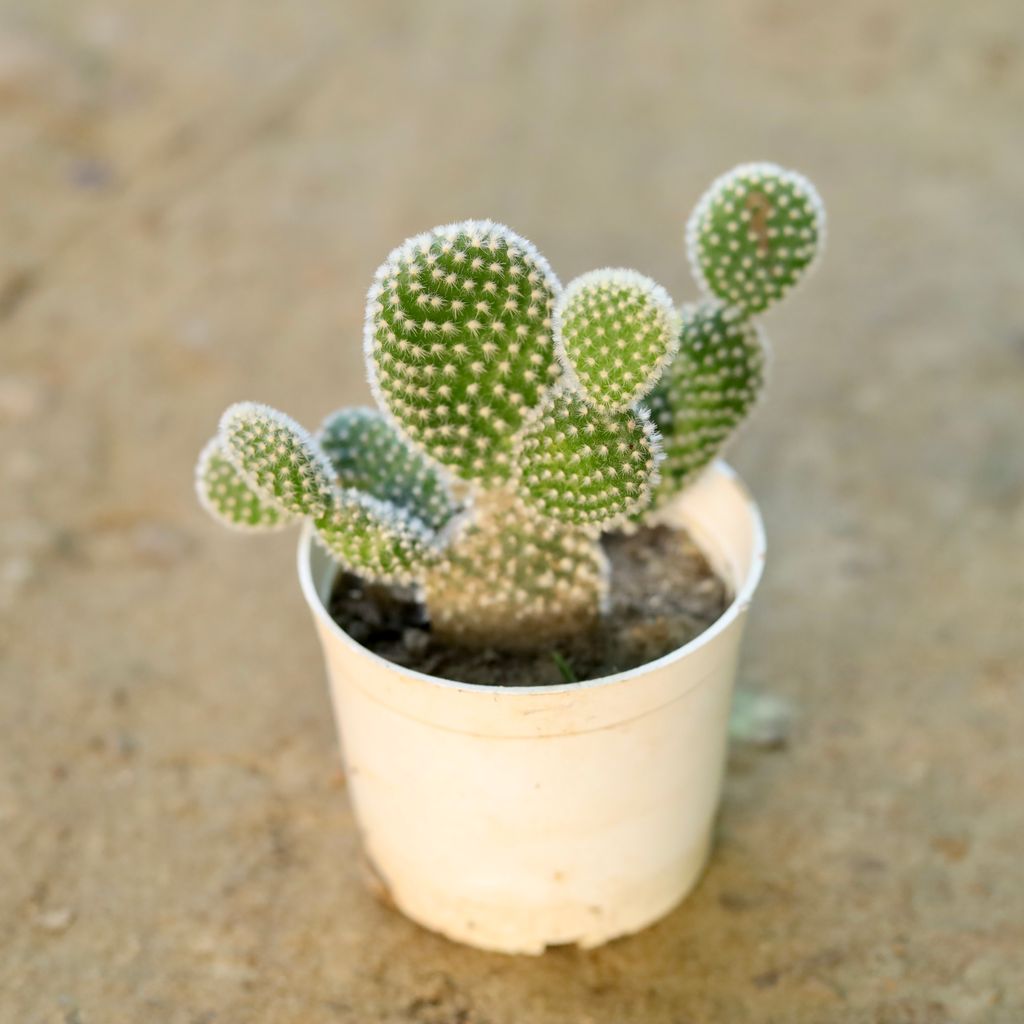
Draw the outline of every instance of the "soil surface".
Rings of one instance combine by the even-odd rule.
[[[488,685],[531,686],[590,680],[634,668],[671,652],[700,634],[722,614],[731,599],[727,587],[686,532],[662,526],[605,536],[603,544],[611,566],[610,605],[598,628],[566,641],[555,649],[532,653],[513,653],[492,649],[471,649],[448,643],[432,635],[427,611],[408,590],[369,585],[352,574],[339,574],[329,608],[334,619],[347,633],[374,653],[406,667],[451,680]]]

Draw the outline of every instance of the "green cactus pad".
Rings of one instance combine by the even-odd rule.
[[[719,454],[754,406],[764,386],[767,347],[760,330],[736,311],[711,300],[683,307],[681,341],[678,354],[648,398],[653,420],[661,433],[665,457],[660,467],[661,478],[655,500],[659,505],[678,492]]]
[[[479,494],[470,518],[436,566],[425,578],[424,594],[434,634],[461,645],[512,650],[541,649],[595,625],[606,598],[609,570],[599,542],[580,531],[537,516],[524,517],[514,490],[494,489]]]
[[[652,280],[632,270],[610,269],[593,271],[577,278],[568,285],[555,306],[556,343],[560,357],[578,389],[597,407],[609,411],[626,409],[649,391],[678,347],[679,318],[666,291]]]
[[[274,502],[293,514],[318,518],[332,508],[336,481],[333,467],[309,434],[290,417],[268,406],[252,403],[239,403],[228,408],[221,421],[220,438],[224,452],[253,490],[263,498]]]
[[[503,226],[489,221],[466,221],[419,235],[392,252],[378,271],[367,300],[366,347],[372,385],[379,402],[395,417],[404,432],[425,452],[464,478],[486,482],[508,477],[512,435],[560,371],[552,339],[552,308],[561,286],[547,264],[531,244]]]
[[[261,499],[248,485],[225,455],[218,438],[214,438],[202,450],[196,467],[195,480],[197,494],[201,504],[211,516],[229,527],[245,531],[266,531],[279,529],[289,524],[295,517],[275,504]]]
[[[596,531],[613,526],[646,504],[657,476],[656,464],[660,456],[658,436],[646,412],[639,407],[620,412],[602,413],[573,392],[558,389],[532,415],[517,441],[518,483],[525,505],[554,520]]]
[[[378,410],[363,408],[340,409],[325,420],[317,436],[321,448],[330,460],[343,488],[353,488],[406,510],[432,529],[441,529],[458,510],[442,470],[419,451],[410,447],[385,414]]]
[[[760,312],[778,300],[798,282],[818,256],[824,244],[825,226],[824,207],[813,185],[800,174],[766,163],[741,165],[716,180],[700,200],[687,225],[687,248],[694,274],[704,291],[749,314]]]
[[[335,494],[333,507],[315,522],[317,539],[345,569],[379,582],[405,584],[417,581],[440,556],[440,544],[436,533],[414,516],[390,503],[355,490],[343,490]]]

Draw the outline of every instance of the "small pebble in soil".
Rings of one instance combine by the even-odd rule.
[[[611,567],[610,606],[598,629],[565,642],[557,649],[525,654],[463,648],[441,642],[431,634],[428,613],[411,590],[372,584],[346,572],[338,575],[330,602],[331,616],[351,637],[375,653],[395,663],[431,675],[468,683],[529,686],[563,684],[570,678],[582,682],[631,669],[665,655],[699,635],[723,614],[731,598],[730,591],[686,532],[660,526],[607,535],[602,542]]]

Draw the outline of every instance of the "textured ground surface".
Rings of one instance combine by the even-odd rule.
[[[392,1024],[772,1024],[1017,1024],[1024,1019],[1024,699],[1024,185],[1024,31],[1019,2],[734,0],[698,4],[198,2],[4,0],[0,45],[0,513],[0,1020],[5,1024]],[[291,537],[234,541],[206,521],[191,497],[191,461],[227,401],[249,396],[283,406],[307,422],[366,395],[358,347],[364,290],[379,259],[406,234],[455,217],[494,215],[537,242],[564,278],[601,264],[638,265],[681,297],[692,294],[681,252],[682,217],[706,181],[733,161],[764,156],[797,165],[819,181],[832,213],[831,253],[812,285],[767,324],[777,340],[772,399],[732,455],[764,505],[772,552],[741,671],[745,690],[788,703],[796,717],[782,749],[741,742],[732,756],[716,858],[690,903],[644,934],[591,953],[559,950],[533,961],[462,950],[407,923],[364,892],[315,641],[293,577]]]

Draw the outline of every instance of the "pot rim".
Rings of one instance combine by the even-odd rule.
[[[733,599],[719,618],[700,634],[685,644],[656,659],[622,672],[578,682],[530,686],[509,686],[461,682],[431,675],[399,665],[378,655],[353,639],[333,620],[320,596],[312,576],[311,555],[314,539],[313,525],[308,520],[303,526],[298,546],[297,563],[300,585],[304,598],[321,625],[355,653],[377,663],[409,681],[424,683],[449,690],[508,695],[513,698],[517,695],[563,694],[606,687],[632,679],[681,660],[708,644],[748,608],[762,574],[765,560],[766,540],[763,522],[760,512],[747,487],[734,469],[722,460],[717,460],[709,469],[726,478],[740,493],[751,521],[752,543],[750,566]]]

